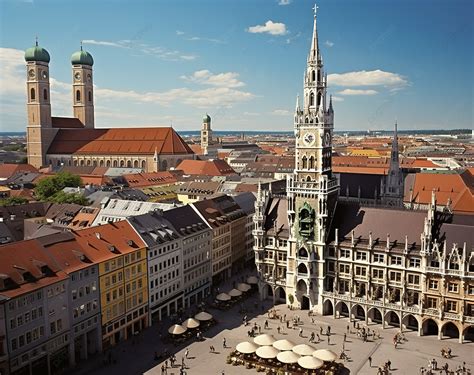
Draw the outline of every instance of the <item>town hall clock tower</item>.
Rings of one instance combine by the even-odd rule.
[[[290,228],[288,262],[286,278],[286,294],[294,296],[293,305],[299,308],[320,311],[320,301],[325,272],[323,255],[328,229],[336,205],[339,189],[338,181],[332,174],[331,162],[333,123],[334,115],[331,98],[328,104],[326,99],[327,77],[323,69],[323,63],[318,44],[316,5],[314,15],[313,35],[304,78],[304,92],[303,103],[301,107],[298,96],[294,117],[294,129],[296,140],[294,173],[287,179],[288,208],[287,209]]]

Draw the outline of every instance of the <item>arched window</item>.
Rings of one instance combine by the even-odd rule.
[[[80,160],[80,166],[84,166],[84,160]]]
[[[30,100],[34,101],[35,99],[35,89],[33,88],[31,88],[30,93]]]
[[[43,98],[45,101],[48,100],[48,94],[47,89],[44,89],[43,92]]]
[[[117,160],[114,160],[113,163],[113,167],[117,167],[118,165],[118,164]]]
[[[97,160],[94,159],[92,163],[93,166],[97,166]]]
[[[132,167],[132,163],[131,160],[128,160],[127,163],[127,167],[130,168]]]
[[[133,166],[135,167],[133,168],[138,168],[139,165],[138,160],[135,160]]]
[[[299,249],[298,253],[299,257],[308,257],[308,251],[303,247]]]
[[[88,101],[91,102],[92,102],[92,93],[90,90],[88,93]]]
[[[112,161],[108,160],[106,162],[106,167],[110,167],[111,166],[111,162]]]
[[[307,183],[308,182],[311,182],[311,176],[308,175],[306,178]]]
[[[312,155],[309,159],[309,167],[307,168],[311,169],[314,169],[314,158]]]
[[[305,123],[308,123],[309,121],[307,116],[305,119]]]
[[[321,104],[321,100],[322,96],[321,93],[318,93],[318,104],[316,105],[320,106]]]
[[[303,156],[302,161],[302,168],[305,169],[307,168],[307,160],[306,156]]]
[[[81,101],[81,95],[80,90],[76,90],[76,101],[79,102]]]
[[[318,71],[318,82],[321,82],[321,71]]]
[[[310,101],[309,105],[312,106],[314,106],[314,93],[311,93],[310,96]]]
[[[313,69],[312,74],[312,80],[314,83],[316,76],[315,72]]]
[[[125,166],[125,162],[126,161],[122,160],[120,162],[120,167],[124,167]]]
[[[145,169],[146,165],[146,163],[144,159],[141,163],[141,168],[144,169]]]
[[[86,165],[89,166],[91,165],[91,161],[89,159],[86,161]]]

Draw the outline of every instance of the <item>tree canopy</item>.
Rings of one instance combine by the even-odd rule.
[[[61,172],[53,176],[45,178],[39,181],[35,189],[35,194],[38,199],[45,201],[56,203],[74,203],[84,205],[88,205],[88,200],[83,195],[76,193],[66,193],[62,190],[66,187],[77,187],[81,186],[82,182],[80,177],[69,172]]]

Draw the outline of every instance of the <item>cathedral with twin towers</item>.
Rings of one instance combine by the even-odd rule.
[[[335,113],[331,98],[327,99],[327,79],[318,42],[317,15],[315,5],[312,36],[303,85],[303,101],[297,99],[294,117],[295,149],[295,165],[293,173],[287,178],[287,195],[275,194],[258,187],[253,230],[255,257],[261,298],[271,298],[275,303],[284,303],[298,309],[309,310],[336,318],[347,317],[370,324],[380,324],[384,328],[391,326],[417,331],[418,335],[456,336],[460,342],[474,338],[474,244],[467,216],[453,213],[445,207],[438,207],[434,191],[428,210],[410,210],[403,207],[403,175],[400,168],[397,129],[396,125],[392,145],[389,170],[381,189],[381,195],[363,205],[360,200],[339,196],[339,180],[332,170],[332,144]]]

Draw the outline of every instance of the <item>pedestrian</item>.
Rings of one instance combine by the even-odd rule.
[[[268,320],[265,320],[265,329],[268,329],[269,325]]]
[[[186,367],[185,364],[185,358],[183,357],[182,356],[181,365],[183,369]]]
[[[388,359],[387,364],[388,370],[391,370],[391,361],[389,360]]]
[[[299,337],[303,337],[303,330],[301,327],[299,330]]]
[[[259,324],[258,329],[259,334],[261,334],[261,327]]]
[[[223,338],[223,347],[225,350],[226,346],[226,338]]]
[[[312,316],[311,321],[313,325],[314,323],[314,318]]]
[[[350,327],[348,324],[346,328],[347,334],[351,333],[350,332]]]
[[[346,342],[346,333],[344,333],[343,340],[343,342]]]
[[[286,321],[286,326],[288,330],[289,328],[289,321]]]
[[[286,322],[286,315],[285,313],[283,317],[284,319]]]
[[[319,333],[318,335],[317,333],[318,343],[321,341]]]
[[[371,368],[372,366],[372,357],[370,356],[368,357],[369,365]]]
[[[320,326],[320,333],[322,336],[323,332],[323,328],[324,327]]]
[[[309,340],[312,344],[314,342],[315,336],[314,332],[311,332],[310,340]]]
[[[280,333],[280,326],[277,326],[277,331],[279,335]]]
[[[327,342],[329,346],[330,344],[330,337],[328,334],[327,338]]]
[[[328,326],[327,329],[328,335],[330,335],[331,331],[331,326]]]
[[[189,353],[189,349],[187,348],[185,352],[185,358],[188,359]]]
[[[210,346],[209,347],[210,353],[213,353],[213,349],[212,345]]]
[[[162,375],[165,374],[166,370],[165,369],[164,363],[161,367],[161,373]]]

